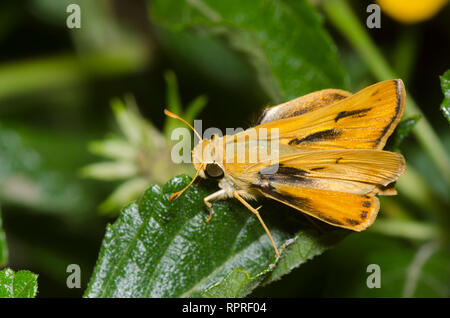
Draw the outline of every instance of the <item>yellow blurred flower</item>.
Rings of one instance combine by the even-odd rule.
[[[406,23],[415,23],[423,21],[428,19],[432,17],[441,9],[447,4],[448,0],[377,0],[377,2],[380,6],[383,11],[393,18],[401,22]]]

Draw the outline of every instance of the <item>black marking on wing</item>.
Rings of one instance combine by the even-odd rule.
[[[340,226],[344,225],[344,223],[320,212],[316,210],[314,206],[313,201],[308,198],[292,196],[293,195],[278,190],[269,183],[265,184],[258,185],[258,188],[264,193],[271,197],[280,201],[298,208],[300,210],[309,213],[318,218],[331,224]],[[345,220],[350,224],[355,225],[358,221],[350,219]]]
[[[308,107],[304,107],[292,112],[287,111],[281,112],[281,111],[275,115],[268,117],[268,113],[271,109],[272,108],[265,109],[261,116],[259,117],[257,121],[257,125],[277,120],[289,118],[298,116],[308,112],[314,109],[314,107],[310,106]]]
[[[318,105],[312,105],[310,106],[301,108],[291,113],[283,114],[283,116],[279,119],[283,118],[287,118],[294,117],[301,115],[317,108]],[[327,104],[332,104],[343,99],[347,98],[347,96],[342,95],[335,93],[330,95],[326,95],[328,102]]]
[[[336,159],[336,164],[338,164],[341,159],[342,161],[343,157],[340,157]]]
[[[364,201],[362,204],[362,206],[367,208],[371,207],[371,202],[369,201]]]
[[[327,129],[329,130],[325,130],[313,133],[301,139],[296,138],[291,140],[288,144],[291,145],[298,145],[302,143],[305,143],[323,141],[333,139],[334,139],[342,133],[339,130],[335,129]]]
[[[338,120],[347,117],[354,116],[361,117],[365,116],[367,112],[371,110],[373,108],[366,108],[362,109],[349,111],[343,111],[339,112],[337,116],[334,118],[335,122],[338,122]]]
[[[277,165],[273,165],[266,167],[262,169],[258,172],[259,182],[258,184],[262,184],[270,186],[272,182],[276,182],[284,184],[310,184],[315,181],[311,179],[303,177],[309,174],[304,170],[292,167],[285,166],[282,164]]]
[[[308,172],[304,170],[292,167],[285,166],[284,164],[280,164],[278,170],[277,174],[295,175],[301,175],[303,176],[308,174]]]
[[[323,216],[325,215],[320,214],[320,218],[332,224],[339,225],[344,225],[343,223],[335,219],[328,216]]]
[[[316,168],[312,168],[309,170],[314,171],[319,171],[325,169],[325,167],[314,167]]]
[[[377,140],[374,141],[376,147],[380,142],[381,140],[387,132],[398,117],[399,116],[400,108],[402,101],[402,88],[399,80],[393,80],[396,86],[396,104],[395,113],[388,125],[384,128],[380,136]]]
[[[282,175],[280,174],[289,175],[299,175],[303,176],[308,174],[308,172],[304,170],[292,167],[286,166],[283,164],[273,164],[275,165],[268,166],[261,169],[258,173],[261,177],[261,175],[267,176],[268,175],[274,176],[272,175]]]
[[[302,107],[296,106],[298,107],[294,112],[292,109],[283,107],[277,112],[272,114],[270,117],[268,112],[274,108],[272,107],[266,108],[258,119],[256,124],[258,125],[261,124],[276,120],[294,117],[298,116],[316,109],[322,106],[330,105],[343,99],[347,98],[348,96],[342,94],[336,93],[324,95],[320,101],[311,102],[299,105]],[[308,105],[305,104],[308,103]],[[275,107],[279,106],[274,106]]]
[[[315,211],[311,200],[307,198],[301,197],[296,197],[289,194],[281,191],[277,191],[274,187],[270,186],[271,185],[267,186],[264,185],[259,188],[265,193],[280,201],[285,202],[304,210],[312,212]]]
[[[349,96],[341,95],[343,94],[333,93],[335,94],[327,95],[327,97],[328,97],[333,101],[339,101],[348,97]]]
[[[363,220],[367,218],[368,212],[369,211],[363,210],[361,213],[360,218],[361,216],[361,220],[362,218]]]
[[[357,220],[346,218],[345,220],[348,224],[353,225],[359,225],[361,222]]]

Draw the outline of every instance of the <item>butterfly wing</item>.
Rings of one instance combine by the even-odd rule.
[[[379,201],[375,196],[333,191],[315,189],[311,188],[294,186],[289,184],[284,183],[272,182],[270,187],[262,187],[261,190],[266,197],[279,201],[291,207],[329,224],[340,227],[356,231],[361,231],[365,229],[373,223],[379,210]]]
[[[365,184],[370,184],[382,186],[386,186],[397,179],[405,171],[405,162],[404,158],[401,154],[386,151],[369,149],[342,149],[338,150],[299,150],[297,154],[281,156],[278,163],[278,171],[275,166],[273,169],[265,163],[259,163],[249,167],[244,173],[248,171],[257,171],[262,174],[266,171],[274,171],[273,175],[282,174],[298,174],[310,178],[320,180],[353,181]]]
[[[265,196],[284,203],[311,216],[333,225],[359,231],[365,229],[374,221],[379,209],[379,203],[375,195],[383,191],[379,190],[394,182],[404,171],[405,167],[404,157],[400,154],[384,151],[368,149],[357,149],[304,151],[299,149],[298,154],[282,157],[276,167],[269,166],[265,163],[258,163],[243,170],[241,174],[250,178],[245,182],[251,182],[253,187]]]
[[[403,113],[405,105],[405,89],[402,81],[398,79],[376,83],[338,102],[314,108],[295,116],[266,122],[254,128],[279,129],[280,143],[300,148],[317,149],[383,149],[387,139],[399,121]],[[270,117],[276,117],[273,113]]]
[[[379,202],[375,195],[396,193],[391,184],[404,172],[405,163],[402,155],[381,150],[401,117],[405,106],[405,90],[401,80],[392,80],[375,84],[353,95],[345,97],[345,93],[332,102],[317,103],[312,106],[302,100],[281,105],[268,110],[262,117],[261,124],[255,127],[253,135],[246,139],[238,137],[248,134],[250,130],[229,137],[225,143],[231,143],[241,147],[241,151],[237,151],[225,169],[228,176],[235,184],[251,193],[255,192],[283,203],[332,225],[359,231],[363,230],[373,223],[379,210]],[[279,150],[273,157],[253,163],[246,161],[236,162],[237,154],[250,153],[255,151],[255,140],[260,145],[262,140],[267,148],[271,137],[263,137],[262,130],[279,129]]]
[[[266,108],[258,121],[258,125],[285,118],[294,117],[311,111],[318,108],[335,103],[350,96],[352,94],[346,91],[335,89],[325,89],[302,96],[288,102],[272,107]]]

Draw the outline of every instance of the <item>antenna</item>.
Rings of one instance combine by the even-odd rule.
[[[200,135],[187,121],[175,114],[166,109],[164,109],[164,113],[168,116],[173,118],[181,120],[181,121],[187,125],[192,129],[199,139],[201,142],[202,140],[202,139]]]
[[[203,167],[203,163],[197,170],[195,175],[193,179],[191,181],[186,187],[179,191],[172,194],[169,198],[169,199],[171,202],[180,196],[186,189],[190,187],[195,180],[199,174],[200,171]]]
[[[201,164],[197,170],[195,176],[187,186],[181,190],[177,192],[172,194],[168,200],[172,201],[179,197],[195,180],[198,176],[201,169],[203,168],[204,164]],[[168,116],[180,120],[191,128],[197,136],[199,139],[201,143],[202,139],[200,135],[187,121],[175,114],[166,109],[164,109],[164,113]]]

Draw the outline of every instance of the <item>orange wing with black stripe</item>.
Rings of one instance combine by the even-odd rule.
[[[299,151],[298,155],[290,155],[281,159],[278,163],[269,166],[263,163],[254,165],[243,171],[242,175],[248,176],[247,182],[251,182],[254,188],[261,192],[265,196],[277,200],[311,216],[333,225],[359,231],[365,229],[375,220],[379,207],[378,200],[374,195],[383,193],[382,189],[392,183],[404,172],[405,162],[402,154],[369,149],[345,149],[339,150]]]
[[[344,91],[332,90],[320,91],[281,105],[266,110],[255,129],[268,129],[277,128],[279,132],[279,155],[277,160],[269,160],[250,165],[242,165],[234,172],[232,164],[226,167],[227,172],[241,185],[250,184],[248,191],[257,191],[268,197],[281,202],[316,218],[333,225],[359,231],[368,227],[375,219],[379,209],[379,204],[375,194],[395,194],[392,184],[405,171],[405,163],[403,155],[381,150],[402,116],[405,105],[405,89],[401,80],[391,80],[378,83],[364,89],[353,95]],[[246,151],[252,151],[249,146]]]
[[[377,83],[362,90],[355,94],[334,103],[322,105],[292,117],[283,115],[292,113],[283,108],[279,108],[281,112],[278,120],[265,122],[255,128],[279,128],[280,143],[300,148],[317,149],[382,149],[390,135],[398,123],[403,113],[405,105],[405,90],[402,80],[396,79]],[[270,117],[277,118],[274,113]]]

